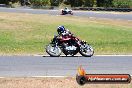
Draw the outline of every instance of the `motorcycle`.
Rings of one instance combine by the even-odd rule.
[[[86,41],[83,41],[78,38],[73,36],[74,35],[68,36],[64,36],[66,37],[60,38],[60,37],[55,35],[53,39],[51,40],[50,44],[46,46],[46,51],[49,55],[54,57],[58,57],[60,56],[62,52],[67,56],[68,55],[74,56],[75,55],[79,52],[82,56],[89,57],[93,56],[94,52],[93,48],[88,44],[87,43]]]
[[[62,10],[61,16],[62,15],[70,14],[73,15],[73,14],[72,10]]]

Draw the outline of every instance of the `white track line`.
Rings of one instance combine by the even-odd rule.
[[[93,55],[96,56],[132,56],[132,55]],[[45,56],[46,57],[50,55],[30,55],[33,56]],[[74,55],[77,56],[83,56],[81,55]],[[66,55],[62,55],[60,56],[64,56]]]
[[[70,77],[72,76],[32,76],[30,77],[37,78],[61,78]]]
[[[42,55],[36,54],[32,55],[28,54],[30,55],[26,54],[28,55],[25,54],[23,55],[17,54],[19,55],[0,55],[1,56],[39,56],[44,57],[42,56],[47,57],[51,57],[48,55],[44,55],[40,54]],[[132,56],[132,55],[92,55],[95,56]],[[74,55],[77,56],[83,56],[81,55]],[[60,56],[64,56],[66,55],[62,55]]]
[[[6,78],[4,77],[0,77],[1,78]]]
[[[132,55],[93,55],[96,56],[132,56]]]

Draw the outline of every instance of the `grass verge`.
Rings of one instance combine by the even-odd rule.
[[[116,20],[104,19],[90,18],[86,18],[70,16],[57,16],[45,15],[41,15],[22,13],[0,13],[0,55],[5,55],[12,54],[10,55],[22,54],[44,54],[44,46],[48,44],[52,38],[55,33],[57,34],[56,29],[58,25],[63,25],[67,28],[77,36],[85,40],[94,47],[95,51],[95,54],[132,54],[132,25],[132,21]]]

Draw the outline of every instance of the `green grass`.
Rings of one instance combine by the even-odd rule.
[[[111,20],[88,18],[80,18],[69,16],[56,16],[42,15],[24,14],[12,13],[14,14],[8,13],[0,13],[0,53],[1,55],[16,54],[41,54],[45,53],[44,50],[44,46],[48,44],[53,37],[56,32],[57,35],[56,29],[58,25],[63,25],[67,28],[77,36],[85,40],[94,47],[95,51],[95,54],[132,54],[132,25],[131,27],[132,22],[130,21]]]

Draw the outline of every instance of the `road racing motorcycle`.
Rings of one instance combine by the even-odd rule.
[[[77,54],[78,53],[80,53],[82,56],[89,57],[93,56],[94,52],[93,48],[88,44],[87,43],[86,41],[81,40],[78,38],[74,36],[73,37],[73,33],[72,35],[65,36],[61,38],[60,38],[59,34],[57,37],[56,34],[52,40],[51,39],[50,45],[49,43],[46,47],[46,52],[51,56],[55,57],[59,57],[61,55],[62,51],[66,56],[69,55],[73,56]]]
[[[64,15],[69,14],[73,15],[73,14],[72,10],[68,10],[70,9],[66,10],[62,10],[61,15]]]

